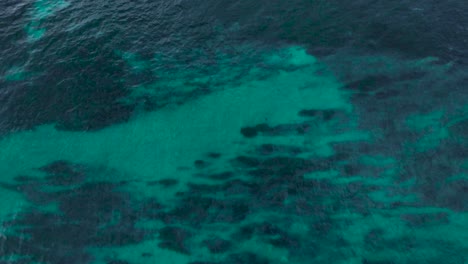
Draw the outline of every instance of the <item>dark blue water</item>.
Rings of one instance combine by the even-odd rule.
[[[283,1],[152,1],[4,0],[0,2],[0,207],[0,263],[115,263],[266,264],[270,263],[461,264],[468,263],[468,137],[468,5],[461,0],[439,1],[307,1],[303,0]]]

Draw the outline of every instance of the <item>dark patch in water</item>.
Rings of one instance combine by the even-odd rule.
[[[291,249],[300,247],[300,243],[299,239],[294,238],[290,236],[284,234],[277,238],[272,238],[268,240],[269,241],[267,242],[276,247],[281,248]]]
[[[365,92],[365,93],[369,92],[374,91],[388,85],[393,81],[392,78],[385,75],[376,75],[372,76],[369,76],[362,79],[350,83],[345,86],[345,89],[348,89],[361,92]]]
[[[364,242],[366,247],[373,250],[382,249],[384,248],[384,239],[385,231],[381,229],[372,229],[371,231],[366,234],[364,238]]]
[[[232,247],[232,243],[230,241],[220,238],[210,238],[212,239],[205,240],[204,239],[203,244],[209,249],[211,253],[216,254],[223,253],[227,251]]]
[[[40,178],[36,177],[20,175],[21,176],[18,176],[14,177],[14,180],[18,182],[29,182],[40,181]]]
[[[229,255],[226,261],[226,263],[231,264],[243,264],[247,263],[252,264],[268,264],[269,262],[268,260],[262,257],[250,252],[241,252],[243,253],[238,253]]]
[[[298,147],[281,145],[269,144],[263,144],[258,147],[257,146],[256,152],[261,155],[283,154],[286,154],[295,155],[299,154],[303,151]]]
[[[383,100],[395,97],[399,95],[400,95],[400,91],[396,90],[392,90],[388,89],[388,90],[381,91],[376,93],[375,96],[376,99]]]
[[[245,156],[239,156],[232,160],[233,164],[240,167],[250,168],[255,167],[261,164],[261,160],[257,158],[253,157]]]
[[[193,190],[193,186],[187,193],[180,193],[183,197],[175,208],[161,215],[160,218],[165,222],[169,224],[182,223],[195,227],[197,227],[203,224],[214,223],[236,223],[242,221],[246,217],[249,212],[249,207],[246,201],[238,199],[230,199],[224,200],[198,196],[192,195],[198,193],[208,193],[212,190],[201,189],[203,190]],[[219,186],[216,190],[220,190]]]
[[[255,231],[255,227],[251,225],[247,225],[243,226],[237,230],[232,234],[232,238],[237,241],[242,241],[251,239],[253,236]]]
[[[112,260],[108,262],[106,263],[108,264],[130,264],[130,262],[122,260]]]
[[[363,259],[362,264],[395,264],[396,262],[389,260],[373,260]]]
[[[233,174],[235,173],[227,171],[229,172],[224,172],[213,174],[206,175],[205,177],[210,179],[217,180],[226,180],[231,178],[235,175]]]
[[[242,195],[251,194],[258,190],[259,186],[258,184],[236,179],[226,182],[222,187],[222,190],[225,195]]]
[[[448,224],[449,222],[449,218],[447,213],[435,213],[431,214],[405,214],[400,217],[407,222],[409,226],[414,227],[412,228],[428,225]]]
[[[192,233],[185,229],[178,227],[168,226],[159,230],[159,239],[163,241],[158,244],[159,247],[164,248],[185,254],[190,254],[190,251],[188,247],[188,241],[186,241],[192,237]]]
[[[211,152],[207,154],[208,157],[213,159],[217,159],[221,157],[221,153],[213,152]]]
[[[457,122],[449,127],[450,132],[465,139],[465,140],[468,139],[468,120],[464,120]]]
[[[340,110],[328,109],[321,110],[315,109],[304,109],[299,112],[298,115],[302,117],[320,117],[322,120],[327,121],[331,120],[338,112],[342,112]]]
[[[67,174],[86,174],[83,170],[77,170],[83,167],[59,160],[42,168],[50,174],[41,181],[34,180],[33,182],[22,181],[17,185],[16,190],[24,194],[37,208],[30,208],[21,213],[8,223],[10,232],[6,234],[7,240],[2,242],[1,255],[5,256],[14,255],[22,256],[30,262],[35,261],[45,262],[53,264],[68,263],[90,263],[92,258],[86,251],[89,246],[97,247],[120,246],[139,243],[146,239],[146,231],[136,227],[138,217],[133,208],[130,197],[125,193],[117,190],[121,184],[105,182],[92,182],[76,181],[73,188],[63,191],[46,191],[46,187],[51,185],[50,181],[56,181],[52,176]],[[53,213],[41,211],[40,206],[50,203],[57,203],[58,213]]]
[[[49,185],[66,186],[77,184],[83,181],[85,177],[85,173],[80,170],[84,169],[65,161],[56,161],[48,165],[38,169],[43,171],[49,174],[45,178]]]
[[[178,180],[174,179],[161,179],[163,180],[151,181],[147,182],[147,185],[150,186],[160,185],[164,187],[172,187],[178,184]]]
[[[243,127],[240,131],[243,136],[247,138],[253,138],[260,135],[267,136],[276,136],[289,135],[292,133],[299,134],[303,134],[308,131],[310,125],[306,123],[294,124],[285,124],[274,126],[270,126],[266,123],[262,123],[251,127]]]
[[[195,262],[190,262],[187,264],[222,264],[222,262],[218,262],[206,261],[193,261]]]
[[[201,160],[198,160],[194,161],[194,164],[196,168],[200,169],[204,168],[208,166],[208,163],[205,161]]]
[[[159,218],[162,213],[162,211],[165,207],[155,198],[149,198],[144,201],[143,201],[141,205],[140,214],[144,217],[146,217],[152,219]]]
[[[255,137],[260,133],[266,132],[271,130],[271,128],[268,124],[264,123],[251,127],[245,127],[241,128],[240,132],[244,137],[251,138]]]
[[[109,46],[103,45],[98,39],[81,41],[78,49],[75,45],[59,47],[62,48],[54,54],[41,54],[49,57],[49,63],[46,67],[41,63],[33,64],[31,70],[44,73],[37,76],[33,82],[28,82],[27,86],[22,89],[18,89],[9,96],[9,101],[15,103],[6,105],[1,118],[5,120],[3,129],[30,129],[38,125],[46,123],[56,123],[57,129],[70,130],[97,130],[115,123],[124,122],[128,120],[133,112],[134,106],[124,104],[117,101],[127,96],[129,92],[119,79],[124,75],[123,62],[117,57]]]

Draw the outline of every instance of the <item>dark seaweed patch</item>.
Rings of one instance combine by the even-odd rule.
[[[160,185],[166,187],[170,187],[174,186],[178,184],[178,180],[174,179],[161,179],[163,180],[151,181],[147,182],[147,185],[150,186]]]
[[[331,120],[339,111],[340,110],[330,109],[326,109],[322,110],[316,109],[304,109],[299,112],[298,115],[302,117],[320,117],[322,120],[327,121]]]
[[[67,174],[78,175],[85,175],[84,170],[79,171],[80,166],[60,161],[44,166],[43,170],[49,173],[43,180],[28,182],[25,177],[14,189],[25,195],[30,202],[36,205],[36,208],[29,208],[20,213],[12,220],[6,223],[9,227],[9,232],[5,241],[0,241],[2,245],[0,253],[4,256],[17,255],[24,257],[29,262],[45,262],[53,264],[68,263],[90,263],[92,256],[85,252],[88,246],[120,246],[138,243],[146,239],[148,231],[136,227],[138,218],[130,197],[117,189],[122,184],[105,182],[87,182],[83,183],[75,182],[75,186],[67,190],[49,191],[46,187],[51,185],[50,181],[55,181],[54,176]],[[42,211],[40,205],[49,203],[56,203],[59,211],[55,213]]]
[[[85,179],[85,174],[79,170],[83,169],[73,165],[66,161],[60,160],[62,161],[56,161],[49,164],[38,169],[49,174],[44,178],[47,180],[48,184],[53,185],[64,186],[76,184],[81,182]]]
[[[221,153],[213,152],[211,152],[207,154],[208,157],[213,159],[217,159],[221,157]]]
[[[188,195],[180,201],[177,207],[161,215],[161,219],[167,223],[183,223],[191,225],[195,227],[205,223],[218,223],[216,222],[234,223],[242,221],[246,217],[249,212],[249,207],[247,202],[237,199],[231,199],[223,200],[198,196]],[[194,191],[188,191],[191,193]]]
[[[232,243],[230,241],[220,238],[212,238],[203,241],[203,245],[205,245],[210,251],[210,252],[214,254],[223,253],[227,251],[232,247]]]
[[[380,229],[373,229],[369,232],[368,232],[364,238],[364,242],[366,247],[373,250],[383,249],[385,247],[384,242],[384,234],[385,234],[384,230]]]
[[[222,262],[218,262],[206,261],[193,261],[195,262],[190,262],[187,264],[222,264]]]
[[[405,72],[401,74],[397,77],[399,81],[409,81],[417,79],[420,79],[427,75],[427,72],[419,71],[414,71],[412,72]]]
[[[221,188],[221,186],[216,184],[198,184],[188,183],[190,184],[186,184],[189,186],[190,190],[196,193],[214,193],[218,192]]]
[[[80,174],[80,172],[76,170],[77,169],[73,167],[73,165],[68,162],[63,160],[58,160],[60,161],[55,161],[39,169],[43,171],[53,175],[73,175]]]
[[[162,212],[162,209],[164,209],[164,206],[158,201],[154,198],[149,198],[142,202],[140,213],[142,216],[150,218],[150,219],[159,217]]]
[[[267,222],[260,223],[256,223],[245,225],[235,231],[231,236],[234,240],[238,241],[242,241],[249,240],[255,236],[261,237],[268,243],[272,244],[273,246],[291,249],[293,247],[297,247],[300,245],[299,240],[277,226],[271,223]]]
[[[199,169],[204,168],[208,166],[208,163],[205,161],[201,160],[198,160],[194,161],[194,163],[195,167]]]
[[[468,120],[463,120],[459,122],[457,122],[449,127],[449,130],[456,135],[466,139],[468,139]]]
[[[263,144],[256,148],[256,152],[261,155],[281,154],[285,154],[296,155],[302,152],[302,150],[298,147],[281,145],[269,144]]]
[[[124,73],[124,65],[122,60],[113,52],[113,48],[107,45],[102,45],[102,39],[89,38],[84,41],[80,41],[80,47],[76,48],[72,45],[64,45],[56,46],[58,42],[52,42],[51,47],[44,49],[41,55],[48,56],[49,63],[45,65],[39,61],[31,65],[33,72],[44,72],[22,88],[16,90],[9,97],[11,104],[7,104],[2,116],[5,121],[3,129],[7,131],[14,129],[29,129],[44,123],[56,123],[57,128],[67,130],[97,130],[115,123],[124,122],[129,119],[134,109],[134,105],[128,105],[118,101],[129,94],[129,90],[124,87],[124,83],[120,80]],[[35,55],[31,58],[35,60]]]
[[[343,166],[343,170],[346,175],[357,175],[361,170],[362,169],[358,166],[360,165],[348,164]]]
[[[243,226],[237,230],[232,234],[232,238],[235,240],[239,241],[248,240],[252,238],[255,232],[255,226],[251,225],[245,225],[247,226]]]
[[[30,182],[39,181],[40,179],[41,178],[36,177],[21,175],[19,176],[14,177],[14,180],[17,182]]]
[[[310,171],[321,170],[327,170],[330,166],[326,160],[316,159],[307,159],[295,157],[281,156],[262,159],[246,156],[239,156],[232,160],[232,163],[240,167],[251,168],[249,172],[250,175],[260,177],[268,177],[278,175],[285,177],[292,177],[300,175]]]
[[[314,117],[320,114],[320,110],[314,109],[303,109],[305,110],[301,110],[298,114],[299,116],[308,117]]]
[[[385,75],[372,75],[374,76],[369,76],[364,78],[347,84],[345,87],[347,89],[363,92],[368,92],[376,90],[384,86],[391,84],[392,80],[392,78]]]
[[[426,225],[428,225],[447,224],[449,222],[448,215],[447,213],[435,213],[431,214],[405,214],[400,217],[405,220],[408,224],[409,225],[413,227],[418,227]]]
[[[258,164],[256,170],[258,173],[258,170],[265,170],[266,174],[261,175],[265,177],[276,176],[280,176],[284,179],[288,178],[289,179],[299,176],[302,176],[304,173],[317,170],[321,171],[329,168],[329,164],[320,160],[310,160],[302,158],[294,157],[281,156],[265,159]],[[255,173],[256,177],[260,174]]]
[[[272,144],[264,144],[257,148],[257,152],[263,155],[268,155],[274,153],[277,148]]]
[[[239,156],[232,160],[232,162],[236,165],[241,167],[252,168],[257,166],[261,164],[261,160],[257,158],[246,156]]]
[[[245,252],[241,253],[238,253],[229,255],[226,261],[226,263],[233,264],[243,264],[247,263],[252,264],[268,264],[269,262],[268,260],[253,253],[249,252]]]
[[[154,255],[153,254],[148,252],[145,252],[140,255],[145,258],[153,257]]]
[[[255,192],[255,191],[259,189],[259,185],[255,183],[250,183],[242,180],[234,179],[236,180],[231,180],[222,185],[222,189],[224,194],[227,195],[241,195],[251,194]]]
[[[159,239],[163,241],[158,244],[159,247],[169,249],[181,253],[186,254],[190,254],[190,251],[188,247],[188,241],[186,241],[192,237],[192,233],[185,229],[178,227],[171,226],[167,226],[159,230]]]
[[[243,127],[245,128],[241,128],[241,133],[244,137],[251,138],[256,137],[258,135],[259,131],[254,127]]]
[[[389,260],[373,260],[363,259],[362,264],[395,264],[396,262]]]
[[[284,248],[289,249],[296,248],[300,246],[300,242],[299,239],[294,238],[290,236],[283,234],[280,236],[281,237],[268,239],[268,243],[269,243],[274,246],[280,248]]]
[[[247,138],[252,138],[260,135],[267,136],[275,136],[288,135],[292,133],[299,134],[304,134],[309,128],[309,124],[305,123],[299,124],[283,124],[275,126],[271,126],[265,123],[264,123],[249,127],[243,127],[240,131],[243,136]]]
[[[213,174],[206,175],[205,177],[208,178],[215,180],[226,180],[231,178],[235,175],[233,174],[235,173],[227,171],[229,172],[224,172]]]
[[[228,255],[225,259],[220,262],[204,261],[199,261],[191,262],[188,264],[222,264],[220,263],[227,264],[268,264],[269,262],[266,258],[262,257],[250,252],[242,252],[240,253],[232,254]]]
[[[255,137],[260,133],[266,132],[270,130],[271,130],[271,128],[268,124],[264,123],[254,126],[250,127],[242,127],[240,131],[243,136],[249,138]]]
[[[387,99],[395,97],[399,95],[400,95],[400,91],[396,90],[385,90],[376,93],[375,96],[376,99]]]
[[[106,263],[108,264],[130,264],[130,262],[122,260],[112,260],[108,262]]]

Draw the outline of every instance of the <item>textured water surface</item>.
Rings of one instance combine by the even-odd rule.
[[[4,0],[0,2],[0,209],[0,263],[40,263],[55,264],[92,263],[115,264],[131,263],[206,264],[345,263],[374,264],[468,264],[468,9],[464,1],[372,1],[368,0],[218,1],[176,1]]]

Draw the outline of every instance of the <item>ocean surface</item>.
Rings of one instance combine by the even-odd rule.
[[[468,5],[466,0],[352,0],[124,0],[106,1],[84,0],[0,0],[0,264],[287,264],[468,264]]]

